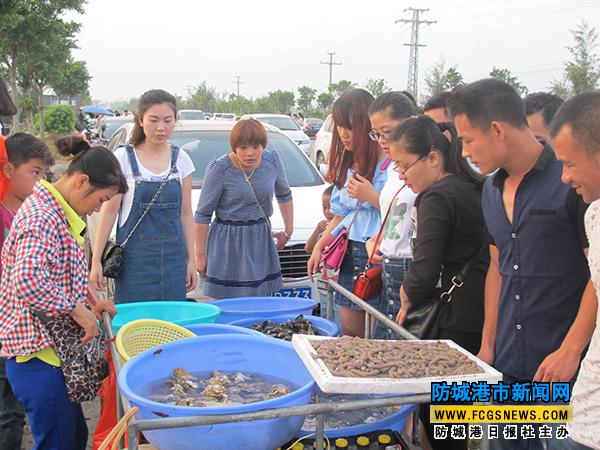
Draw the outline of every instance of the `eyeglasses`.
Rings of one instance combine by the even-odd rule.
[[[423,160],[428,156],[424,155],[420,157],[415,161],[406,167],[404,170],[400,171],[398,167],[398,163],[396,162],[394,163],[393,170],[403,176],[405,176],[408,171],[412,168],[418,163]]]
[[[374,141],[378,142],[380,138],[386,141],[389,139],[391,132],[384,132],[380,133],[373,129],[368,133],[369,138]]]

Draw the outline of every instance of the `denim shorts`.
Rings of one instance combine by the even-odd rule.
[[[392,258],[384,257],[382,266],[383,270],[382,275],[382,292],[377,309],[388,317],[388,318],[394,322],[401,306],[399,291],[410,265],[411,259],[403,258]],[[397,339],[397,335],[389,328],[377,320],[373,336],[376,339]]]
[[[368,259],[365,243],[349,240],[348,247],[339,273],[338,284],[352,292],[355,280],[358,275],[365,270]],[[335,304],[344,307],[359,311],[363,309],[343,296],[336,292],[334,299]],[[372,299],[368,299],[367,302],[378,302],[379,296]]]

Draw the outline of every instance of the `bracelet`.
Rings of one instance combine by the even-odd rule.
[[[283,231],[283,233],[286,237],[289,241],[291,239],[291,235],[290,235],[285,231]]]

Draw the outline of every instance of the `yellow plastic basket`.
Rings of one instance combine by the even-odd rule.
[[[117,351],[124,361],[127,361],[141,352],[165,343],[196,336],[194,333],[178,325],[165,321],[153,319],[142,319],[133,321],[126,324],[120,329],[116,337],[116,343]]]

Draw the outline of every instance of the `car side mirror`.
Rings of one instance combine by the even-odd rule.
[[[319,171],[324,178],[327,174],[328,170],[328,164],[319,164]]]

